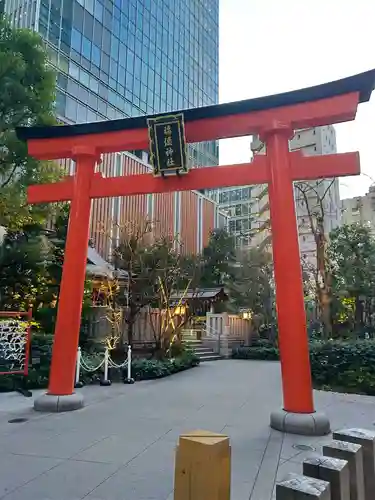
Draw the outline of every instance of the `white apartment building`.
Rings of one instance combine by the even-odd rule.
[[[317,218],[323,215],[324,231],[326,235],[341,223],[341,206],[339,192],[339,179],[326,179],[295,183],[295,197],[301,255],[307,261],[316,264],[316,246],[313,233],[311,229],[310,215],[315,223]],[[290,142],[290,151],[300,150],[306,156],[333,154],[337,153],[335,129],[332,125],[308,129],[298,130]],[[252,224],[253,229],[259,228],[258,232],[251,241],[252,245],[257,246],[270,243],[271,232],[267,185],[253,187]],[[266,148],[255,136],[251,146],[253,154],[264,154]]]
[[[229,232],[236,237],[236,246],[240,248],[258,247],[268,247],[271,243],[271,230],[268,193],[268,184],[237,188],[226,188],[209,192],[209,196],[219,203],[220,209],[227,212],[229,216]],[[326,235],[341,223],[341,211],[338,179],[325,179],[317,181],[311,181],[301,184],[301,187],[306,194],[308,205],[307,208],[301,190],[295,189],[296,208],[298,221],[301,254],[304,259],[314,262],[316,258],[314,238],[309,220],[309,213],[315,217],[323,211],[324,217],[324,228]],[[295,135],[290,142],[290,151],[301,150],[304,155],[318,155],[333,154],[337,152],[335,130],[333,126],[326,126],[296,131]],[[264,144],[255,136],[250,147],[254,155],[265,153]]]
[[[342,223],[351,225],[349,224],[357,223],[370,225],[372,232],[375,238],[375,184],[371,185],[367,194],[363,196],[344,199],[341,201]]]

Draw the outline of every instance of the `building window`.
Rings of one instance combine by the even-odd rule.
[[[100,65],[101,55],[101,51],[99,47],[97,45],[93,44],[92,45],[92,61],[98,68]]]
[[[68,97],[66,100],[66,109],[65,116],[69,119],[73,121],[76,121],[77,117],[77,102],[72,99]]]
[[[73,28],[72,30],[71,39],[71,47],[79,53],[81,52],[82,38],[82,37],[81,33],[77,30]]]
[[[91,59],[91,42],[88,38],[84,37],[82,37],[82,53],[85,58],[89,60]]]

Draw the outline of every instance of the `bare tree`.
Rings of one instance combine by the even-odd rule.
[[[188,298],[193,301],[199,291],[198,286],[200,278],[201,268],[201,258],[198,256],[187,256],[183,254],[181,244],[177,239],[162,242],[162,250],[164,255],[160,255],[157,282],[157,287],[156,304],[161,314],[161,321],[157,326],[152,322],[154,337],[158,355],[163,357],[167,353],[171,354],[172,345],[177,345],[181,343],[181,333],[183,329],[190,320],[192,312],[188,305]]]
[[[109,329],[107,330],[103,339],[100,339],[110,351],[116,349],[122,340],[122,311],[117,304],[116,297],[120,288],[118,280],[116,278],[112,279],[106,278],[102,283],[97,293],[101,298],[101,303],[105,310],[104,318],[109,325]]]
[[[324,334],[326,338],[332,337],[332,317],[331,313],[332,293],[332,268],[328,254],[327,217],[330,213],[330,208],[328,205],[328,196],[335,180],[322,179],[315,182],[303,182],[295,183],[296,193],[296,202],[304,212],[305,216],[299,219],[299,229],[300,233],[307,227],[304,223],[304,218],[306,215],[308,221],[307,228],[309,233],[312,234],[314,241],[314,261],[306,256],[302,256],[302,261],[305,272],[311,275],[315,283],[315,292],[321,321],[324,328]]]
[[[234,269],[233,280],[227,285],[231,299],[229,306],[235,312],[244,309],[251,312],[251,320],[254,333],[259,333],[259,328],[262,324],[268,330],[273,320],[273,300],[274,292],[272,255],[267,251],[257,248],[251,248],[247,251],[241,251],[238,253],[237,264]]]

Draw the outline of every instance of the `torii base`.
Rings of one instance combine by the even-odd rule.
[[[74,393],[70,395],[58,396],[45,393],[34,401],[34,410],[36,411],[50,413],[64,412],[76,410],[81,409],[84,405],[84,399],[81,393]]]
[[[272,412],[270,419],[270,426],[274,429],[286,433],[308,436],[323,436],[329,434],[331,431],[330,423],[328,418],[325,414],[316,412],[312,413],[292,413],[282,409]]]

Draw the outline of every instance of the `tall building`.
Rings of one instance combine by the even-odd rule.
[[[332,229],[341,224],[341,209],[339,191],[339,179],[326,179],[315,181],[307,181],[300,186],[306,195],[302,194],[300,189],[295,187],[295,198],[301,256],[307,261],[315,265],[316,261],[316,243],[311,229],[310,216],[314,218],[323,212],[324,218],[324,231],[327,236]],[[335,128],[331,125],[309,129],[298,130],[290,142],[290,151],[300,150],[306,156],[333,154],[337,153]],[[250,244],[256,246],[269,244],[271,240],[271,232],[267,185],[253,187],[252,221],[253,237]],[[252,149],[255,154],[264,154],[265,150],[263,144],[255,137],[252,143]]]
[[[369,192],[363,196],[344,199],[341,202],[342,220],[343,224],[352,224],[356,223],[363,224],[368,224],[371,228],[372,233],[375,237],[375,184],[369,187]]]
[[[5,0],[5,11],[15,26],[31,28],[39,32],[46,42],[51,64],[57,75],[57,90],[56,103],[57,113],[62,122],[71,124],[157,113],[218,103],[218,38],[219,0],[84,0]],[[207,241],[209,231],[219,224],[225,224],[226,216],[219,213],[215,204],[199,192],[181,193],[98,200],[93,201],[92,235],[102,255],[107,258],[111,248],[109,233],[113,232],[113,224],[132,218],[151,216],[161,221],[160,225],[169,233],[186,237],[186,251],[199,252]],[[125,175],[147,171],[148,152],[136,151],[104,156],[100,168],[106,176]],[[191,166],[214,165],[218,163],[218,148],[215,141],[189,145],[189,158]],[[63,161],[63,165],[70,174],[74,171],[74,163]]]
[[[252,186],[242,186],[238,187],[224,188],[212,190],[207,190],[206,195],[212,200],[219,204],[220,210],[226,214],[228,218],[227,230],[235,237],[235,243],[237,248],[247,248],[250,244],[251,238],[252,216],[251,212],[252,200]]]
[[[219,0],[94,0],[5,0],[5,9],[15,26],[32,28],[40,33],[46,41],[52,65],[57,73],[57,112],[65,123],[80,123],[158,113],[218,103],[218,42]],[[190,163],[195,166],[218,164],[218,148],[215,142],[206,142],[189,146]]]

